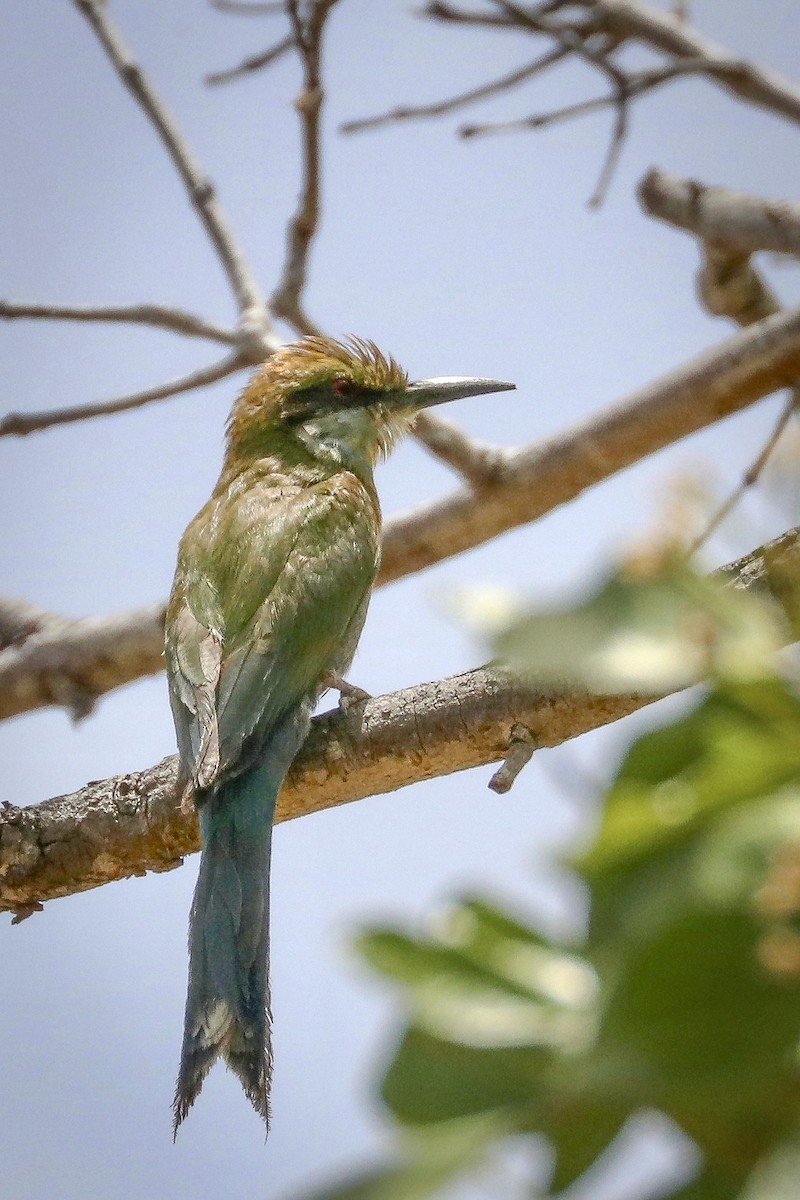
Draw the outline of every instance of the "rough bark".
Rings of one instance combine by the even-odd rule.
[[[530,731],[539,747],[551,747],[624,716],[653,701],[653,697],[547,694],[490,666],[450,678],[374,698],[344,714],[336,709],[317,718],[280,795],[277,820],[287,820],[375,794],[390,792],[412,782],[502,760],[520,727]],[[175,794],[176,760],[174,755],[145,770],[88,784],[77,792],[24,809],[7,804],[0,809],[0,908],[25,916],[46,900],[86,890],[114,880],[173,868],[199,847],[194,813],[184,813]],[[800,532],[797,528],[723,569],[735,586],[768,588],[785,607],[796,632],[800,571]]]

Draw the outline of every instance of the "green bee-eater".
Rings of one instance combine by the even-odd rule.
[[[376,462],[410,426],[418,410],[450,399],[504,390],[514,385],[483,379],[449,378],[410,383],[400,367],[368,341],[309,338],[274,353],[235,402],[227,429],[227,447],[221,475],[212,495],[184,533],[166,619],[166,657],[184,793],[198,808],[203,855],[190,916],[188,992],[181,1062],[174,1101],[175,1131],[198,1095],[207,1072],[221,1054],[238,1076],[255,1110],[268,1122],[271,1067],[268,967],[269,862],[275,801],[289,766],[308,731],[311,712],[322,690],[348,668],[359,638],[380,556],[381,514],[372,475]]]

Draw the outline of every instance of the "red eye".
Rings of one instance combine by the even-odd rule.
[[[337,377],[332,380],[332,389],[335,395],[344,398],[351,396],[356,389],[354,381],[345,377]]]

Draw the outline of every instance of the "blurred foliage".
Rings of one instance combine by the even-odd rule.
[[[326,1192],[332,1199],[395,1200],[428,1196],[462,1177],[490,1171],[509,1140],[552,1151],[551,1179],[538,1191],[532,1171],[527,1195],[562,1194],[608,1150],[629,1118],[643,1110],[661,1110],[697,1144],[699,1164],[695,1177],[671,1194],[677,1200],[789,1200],[800,1192],[800,696],[788,669],[774,654],[787,633],[767,602],[700,577],[671,558],[621,571],[573,609],[538,616],[508,605],[504,623],[480,596],[476,608],[492,612],[496,653],[525,668],[609,690],[637,679],[644,689],[677,686],[705,672],[712,677],[689,710],[635,739],[603,794],[600,823],[589,847],[569,864],[585,881],[591,900],[589,927],[579,948],[547,939],[492,898],[464,896],[420,935],[381,927],[361,933],[357,946],[369,966],[401,991],[406,1024],[382,1082],[382,1096],[397,1135],[397,1160]]]

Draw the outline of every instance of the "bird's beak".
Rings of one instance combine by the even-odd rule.
[[[416,410],[438,405],[453,400],[515,389],[515,384],[491,379],[464,377],[441,377],[410,383],[405,390],[404,399]]]

